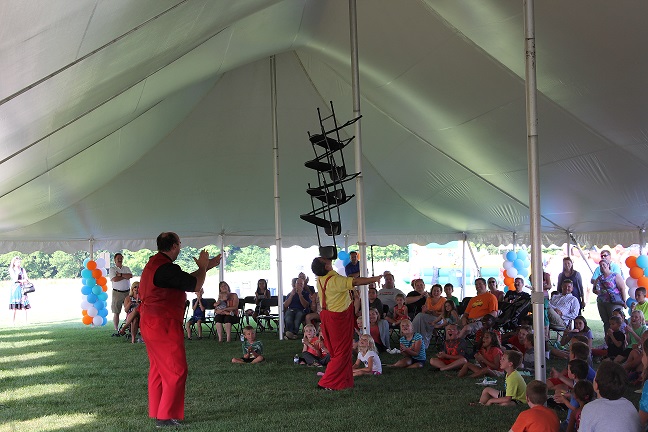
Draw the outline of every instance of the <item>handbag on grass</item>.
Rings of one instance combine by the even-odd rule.
[[[22,286],[22,291],[23,295],[25,295],[31,293],[35,291],[35,287],[34,287],[33,283],[29,282]]]

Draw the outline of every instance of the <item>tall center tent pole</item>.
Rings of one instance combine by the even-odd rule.
[[[355,143],[355,172],[360,173],[356,179],[356,194],[358,241],[359,252],[360,256],[360,276],[367,277],[367,252],[365,218],[363,180],[362,157],[361,118],[354,123]],[[353,108],[353,118],[359,118],[361,115],[359,81],[358,46],[357,23],[357,8],[355,0],[349,0],[350,37],[351,51],[352,86]],[[369,334],[369,311],[368,288],[366,285],[361,287],[362,310],[363,324],[363,334]]]
[[[284,327],[283,300],[282,257],[282,237],[279,187],[279,154],[278,133],[277,110],[276,66],[276,59],[274,55],[270,57],[271,75],[271,101],[273,145],[273,166],[274,188],[275,233],[276,258],[277,270],[277,276],[278,286],[277,290],[279,314],[279,339],[283,341]]]
[[[224,251],[224,232],[220,232],[222,233],[219,236],[219,246],[221,253],[221,262],[219,268],[219,283],[225,280],[225,273],[226,257]]]
[[[530,217],[530,230],[532,281],[533,290],[532,297],[535,352],[535,379],[545,382],[546,378],[544,327],[544,308],[543,279],[541,247],[540,202],[539,177],[539,160],[537,122],[537,100],[535,33],[534,12],[534,0],[524,0],[525,56],[525,75],[527,126],[528,139],[527,139]]]
[[[467,234],[463,233],[464,239],[463,237],[462,250],[462,278],[461,295],[461,299],[465,298],[466,276],[466,254]]]

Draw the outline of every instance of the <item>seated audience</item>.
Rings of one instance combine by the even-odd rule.
[[[240,358],[232,358],[231,362],[240,364],[245,363],[258,363],[264,361],[265,359],[263,355],[263,346],[262,342],[256,340],[256,334],[254,328],[250,326],[246,326],[243,330],[244,339],[242,346],[243,356]]]
[[[462,327],[458,337],[463,338],[474,333],[482,327],[482,316],[489,314],[496,317],[498,312],[498,303],[496,297],[488,291],[484,277],[475,279],[475,286],[478,294],[470,300],[462,317],[461,323]]]
[[[239,321],[238,313],[238,297],[236,293],[232,293],[229,285],[224,281],[219,282],[219,296],[215,304],[214,311],[214,320],[219,342],[223,342],[223,329],[225,329],[227,343],[231,341],[231,326]]]
[[[404,368],[422,368],[426,361],[426,353],[422,343],[422,336],[419,334],[414,332],[412,324],[408,318],[404,320],[400,321],[400,331],[401,335],[400,342],[400,351],[403,356],[404,357],[389,367]]]
[[[304,289],[305,280],[298,278],[293,278],[291,283],[292,285],[292,290],[285,299],[283,303],[284,310],[285,332],[286,338],[294,340],[298,338],[299,329],[309,307],[310,303],[310,292]]]
[[[446,328],[446,333],[444,345],[444,349],[429,361],[430,365],[443,371],[462,368],[467,361],[466,356],[465,358],[467,345],[465,339],[458,337],[457,325],[448,325]]]
[[[526,401],[530,409],[520,413],[509,432],[530,432],[534,431],[551,432],[559,432],[559,420],[555,412],[545,406],[548,397],[546,384],[541,381],[533,380],[526,387]]]
[[[526,383],[520,374],[516,369],[521,365],[522,355],[520,352],[512,350],[506,350],[501,357],[501,368],[506,372],[505,390],[501,391],[491,387],[484,388],[478,404],[487,405],[514,406],[526,402]]]
[[[353,367],[353,373],[354,377],[364,375],[382,375],[382,364],[374,343],[374,341],[371,335],[363,334],[358,343],[358,354],[357,359]]]
[[[396,300],[395,299],[397,294],[404,294],[403,292],[395,287],[395,279],[392,273],[386,270],[383,275],[384,279],[384,283],[382,287],[378,292],[378,297],[381,301],[383,305],[387,305],[389,308],[390,313],[396,304]]]

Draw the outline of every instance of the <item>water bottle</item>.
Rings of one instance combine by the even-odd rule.
[[[299,362],[299,355],[297,354],[295,354],[294,359],[294,364],[298,364]]]
[[[240,340],[242,343],[245,339],[244,335],[242,332],[240,335]]]

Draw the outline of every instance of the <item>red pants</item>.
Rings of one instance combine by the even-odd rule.
[[[325,373],[319,382],[319,386],[336,390],[340,390],[353,387],[354,383],[353,379],[352,362],[353,329],[355,318],[353,304],[344,312],[333,312],[326,310],[322,310],[320,314],[321,326],[321,332],[324,338],[324,343],[330,354],[330,361],[327,365]]]
[[[150,365],[148,381],[149,403],[149,417],[162,420],[173,419],[184,419],[184,411],[185,386],[188,370],[185,351],[183,329],[180,322],[166,318],[160,318],[142,313],[140,319],[140,329],[147,348]]]

